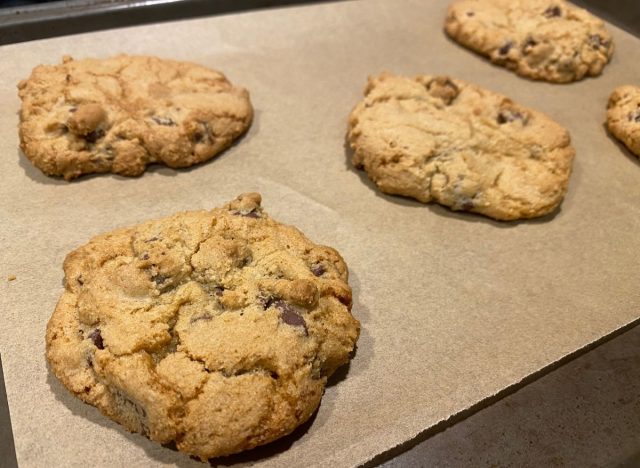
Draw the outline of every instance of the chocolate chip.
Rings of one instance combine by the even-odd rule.
[[[510,50],[514,44],[512,41],[508,41],[502,45],[498,51],[500,55],[507,55]]]
[[[215,140],[213,132],[211,128],[207,122],[201,121],[197,121],[201,128],[194,133],[192,137],[195,143],[200,143],[205,142],[210,143]]]
[[[303,327],[306,335],[308,333],[306,323],[303,317],[296,312],[292,306],[288,303],[282,300],[274,301],[274,306],[280,310],[280,316],[283,322],[289,325]]]
[[[225,288],[222,286],[216,286],[213,288],[213,292],[216,296],[220,297],[223,295]]]
[[[474,208],[474,204],[472,200],[470,199],[465,199],[460,206],[462,210],[470,210]]]
[[[153,281],[158,285],[160,285],[165,282],[168,278],[167,276],[161,275],[159,274],[152,277]]]
[[[105,133],[103,129],[97,129],[85,135],[84,138],[87,142],[92,143],[96,143],[100,138],[104,137]]]
[[[204,314],[199,316],[193,317],[190,320],[190,324],[192,324],[199,321],[209,321],[213,318],[212,317],[210,314],[206,313]]]
[[[69,110],[70,113],[73,113],[77,111],[77,107],[71,107]]]
[[[245,214],[243,214],[241,213],[242,216],[253,218],[259,218],[261,217],[259,212],[256,210],[252,210]]]
[[[241,211],[243,210],[238,211],[234,211],[233,214],[239,216],[253,218],[258,219],[256,218],[261,218],[261,215],[259,211],[255,208],[252,209],[248,211]]]
[[[476,14],[472,11],[468,11],[467,13],[466,11],[466,15],[469,17],[472,17]]]
[[[266,310],[278,300],[278,298],[273,296],[267,296],[261,293],[257,298],[258,302],[262,305],[263,309]]]
[[[81,274],[77,276],[76,280],[79,285],[84,285],[84,280],[82,274]]]
[[[426,84],[426,88],[432,96],[440,98],[448,105],[452,103],[458,95],[460,91],[457,85],[447,77],[440,76],[433,79]]]
[[[609,42],[604,40],[601,36],[596,34],[597,35],[590,35],[589,37],[589,41],[593,49],[597,49],[599,48],[608,46]]]
[[[561,16],[562,13],[560,7],[556,6],[555,6],[547,8],[544,12],[543,15],[548,18],[557,17]]]
[[[319,263],[311,266],[311,270],[314,275],[318,277],[323,275],[326,271],[325,266]]]
[[[153,116],[152,119],[155,122],[159,125],[168,126],[174,126],[178,125],[170,118],[166,117]]]
[[[640,122],[640,109],[638,109],[628,114],[628,120],[632,122]]]
[[[90,356],[88,356],[86,360],[88,367],[94,368],[93,367],[93,362]]]
[[[149,254],[145,252],[141,257],[142,260],[148,260],[150,258]]]
[[[498,113],[497,120],[498,124],[503,124],[513,122],[519,119],[523,124],[523,125],[527,124],[528,120],[527,116],[518,111],[513,110],[509,109],[503,109]]]
[[[97,348],[101,350],[105,349],[104,348],[103,338],[102,338],[100,329],[96,328],[89,336],[89,337]]]
[[[84,388],[84,392],[87,393],[89,393],[91,389],[90,387],[86,386]]]
[[[528,54],[531,50],[533,48],[539,43],[533,39],[534,38],[528,37],[523,44],[522,49],[523,54]]]

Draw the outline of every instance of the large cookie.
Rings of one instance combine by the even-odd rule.
[[[347,283],[347,266],[334,249],[312,243],[296,228],[274,222],[260,207],[260,194],[244,194],[220,209],[182,213],[101,235],[69,254],[64,263],[66,288],[49,322],[46,333],[47,357],[55,374],[69,390],[133,432],[139,432],[160,443],[175,442],[179,450],[205,459],[242,451],[286,435],[310,417],[319,404],[328,377],[349,359],[359,334],[359,323],[351,314],[351,290]]]
[[[459,0],[450,5],[445,22],[445,30],[454,40],[471,49],[490,58],[493,63],[504,66],[522,76],[534,79],[562,83],[579,80],[587,76],[599,75],[613,53],[612,39],[603,22],[586,11],[561,0]]]
[[[609,98],[606,123],[609,130],[614,136],[625,144],[629,150],[637,156],[640,156],[640,86],[625,85],[615,89]]]
[[[554,210],[561,202],[566,192],[574,155],[568,132],[542,113],[520,106],[506,97],[456,79],[425,75],[412,78],[384,74],[369,79],[364,98],[355,108],[350,115],[348,138],[353,153],[353,165],[364,170],[383,192],[412,197],[424,203],[434,201],[455,210],[473,211],[499,220],[510,220],[542,216]]]
[[[75,60],[65,56],[61,65],[35,67],[30,78],[18,84],[22,106],[20,114],[20,130],[21,148],[34,165],[48,175],[61,176],[68,180],[87,173],[108,172],[129,176],[142,174],[148,164],[161,163],[173,168],[185,167],[208,160],[227,147],[249,127],[253,113],[247,90],[231,85],[222,73],[194,64],[160,59],[153,57],[123,55],[102,60],[93,59]]]

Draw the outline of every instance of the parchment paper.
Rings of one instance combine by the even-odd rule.
[[[564,86],[524,80],[449,41],[441,31],[447,1],[399,0],[368,0],[257,12],[108,31],[0,47],[0,182],[1,308],[0,343],[18,460],[22,467],[81,466],[203,466],[186,456],[129,433],[70,395],[48,372],[44,356],[44,328],[62,290],[64,255],[98,233],[183,210],[214,207],[245,191],[261,191],[267,211],[278,220],[296,225],[314,241],[336,247],[349,263],[355,300],[353,312],[363,324],[356,358],[332,382],[313,421],[285,441],[260,452],[225,460],[223,464],[259,463],[264,466],[347,466],[360,464],[512,386],[538,371],[639,318],[640,170],[638,160],[608,137],[603,127],[606,100],[614,86],[638,80],[639,40],[611,26],[616,44],[615,56],[601,77]],[[344,144],[347,114],[361,97],[367,75],[386,70],[404,74],[440,73],[475,82],[544,111],[570,130],[577,155],[568,195],[556,215],[521,223],[500,223],[379,193],[349,162]],[[233,82],[250,88],[257,116],[251,130],[238,144],[213,161],[188,170],[152,169],[141,177],[89,176],[71,183],[41,175],[18,150],[16,85],[38,63],[58,63],[62,55],[103,57],[123,52],[189,60],[223,70]]]

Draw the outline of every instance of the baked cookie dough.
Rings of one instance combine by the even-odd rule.
[[[457,42],[489,58],[494,63],[505,67],[524,77],[558,83],[564,83],[579,80],[587,76],[599,75],[610,59],[614,49],[612,39],[603,22],[585,10],[578,8],[563,0],[457,0],[449,6],[445,22],[445,31]]]
[[[433,201],[456,210],[472,211],[499,220],[511,220],[542,216],[551,212],[560,204],[566,192],[574,155],[568,131],[541,113],[519,105],[504,96],[462,81],[444,76],[418,76],[414,78],[385,74],[369,78],[364,99],[352,111],[349,121],[348,141],[353,151],[353,165],[364,170],[383,192],[411,197],[425,203]]]
[[[349,360],[359,334],[359,323],[350,313],[352,301],[345,262],[334,249],[314,244],[295,228],[275,222],[260,208],[261,195],[249,192],[218,209],[182,213],[101,235],[69,254],[64,263],[66,288],[49,322],[46,330],[47,358],[54,373],[70,391],[128,429],[161,443],[175,442],[177,449],[205,460],[249,449],[286,435],[308,419],[318,406],[329,375]]]
[[[141,175],[148,164],[161,163],[173,168],[187,167],[210,159],[223,150],[248,129],[252,119],[253,112],[247,90],[232,85],[221,73],[195,64],[161,59],[154,57],[121,55],[114,58],[75,60],[65,55],[61,65],[41,65],[36,67],[29,78],[20,82],[18,88],[22,102],[19,131],[22,150],[35,166],[49,176],[61,176],[69,180],[84,174],[110,172],[127,176]]]
[[[619,87],[614,90],[609,99],[607,110],[607,118],[606,123],[609,130],[617,139],[624,143],[629,150],[637,156],[640,156],[640,86],[625,85]]]

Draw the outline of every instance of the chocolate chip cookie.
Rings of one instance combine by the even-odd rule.
[[[563,0],[460,0],[450,4],[445,21],[445,31],[457,42],[487,57],[494,63],[505,67],[524,77],[558,83],[564,83],[579,80],[587,76],[599,75],[610,59],[614,49],[612,39],[603,22],[586,11],[576,7]]]
[[[359,323],[350,313],[352,299],[345,262],[333,248],[313,244],[296,228],[275,222],[262,210],[260,194],[248,193],[218,209],[182,213],[101,235],[69,254],[64,263],[66,288],[49,322],[46,333],[47,357],[55,374],[70,391],[128,429],[161,443],[175,442],[177,449],[205,460],[255,447],[286,435],[310,417],[319,404],[329,375],[349,360],[359,334]]]
[[[637,156],[640,156],[640,86],[625,85],[619,87],[614,90],[609,99],[607,110],[607,118],[606,123],[609,130],[617,139],[624,143],[629,150]]]
[[[47,175],[64,177],[67,181],[83,174],[110,172],[127,176],[141,175],[148,164],[161,163],[173,168],[187,167],[210,159],[223,150],[248,129],[252,119],[253,112],[247,90],[232,85],[221,73],[195,64],[161,59],[154,57],[121,55],[113,58],[76,60],[65,56],[61,65],[41,65],[35,68],[29,78],[19,83],[19,95],[22,101],[19,130],[22,150],[32,163]]]
[[[349,121],[348,139],[353,152],[353,164],[364,170],[383,192],[411,197],[425,203],[433,201],[456,210],[472,211],[499,220],[511,220],[536,217],[552,212],[561,202],[567,189],[574,153],[568,132],[542,113],[519,105],[504,96],[462,81],[444,76],[418,76],[414,78],[384,74],[369,79],[364,98],[352,111]]]

